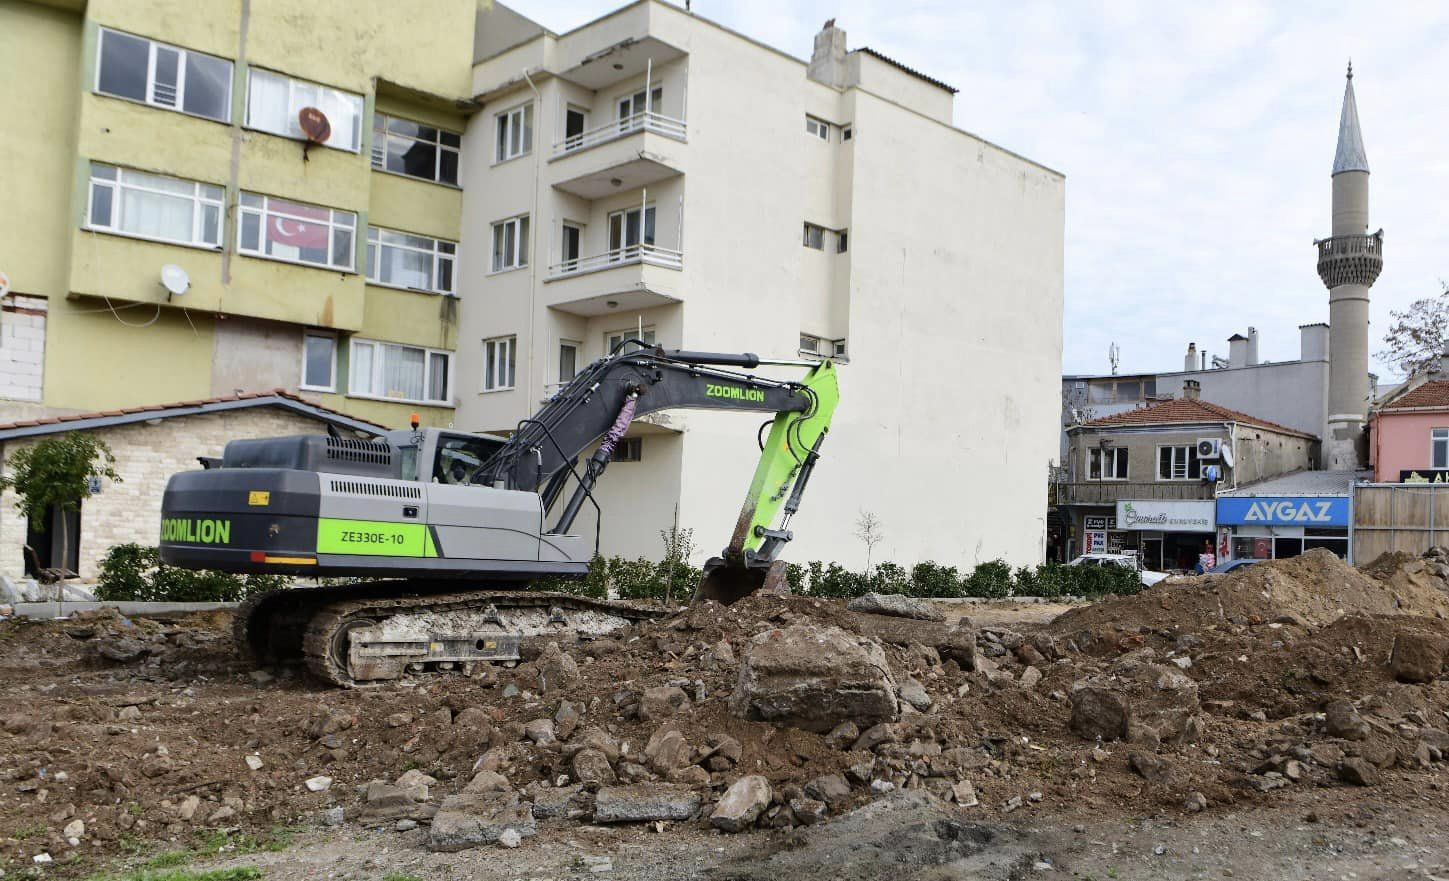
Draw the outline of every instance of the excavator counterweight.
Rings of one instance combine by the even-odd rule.
[[[317,435],[231,441],[219,459],[202,459],[203,469],[172,475],[163,498],[160,550],[164,562],[185,567],[359,580],[339,585],[273,591],[251,599],[237,615],[238,643],[263,664],[300,660],[321,677],[342,686],[524,657],[537,640],[593,638],[662,612],[656,608],[531,589],[539,580],[582,577],[599,550],[599,523],[605,517],[592,492],[634,419],[676,407],[766,413],[774,417],[732,536],[720,556],[709,560],[695,598],[730,603],[762,587],[783,587],[784,564],[779,557],[839,399],[835,370],[831,362],[763,361],[755,355],[660,350],[631,340],[584,370],[506,438],[415,427],[368,438]],[[762,365],[806,367],[804,380],[786,381],[747,372]],[[586,505],[597,512],[592,536],[573,528]]]

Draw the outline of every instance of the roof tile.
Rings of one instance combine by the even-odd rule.
[[[1149,407],[1127,411],[1088,421],[1077,427],[1101,428],[1121,426],[1140,426],[1182,423],[1229,422],[1251,425],[1301,437],[1314,439],[1313,435],[1199,399],[1187,398],[1176,398]]]
[[[276,397],[284,398],[304,404],[318,411],[345,417],[361,422],[369,421],[311,402],[281,387],[267,390],[202,399],[163,404],[140,405],[133,407],[82,413],[55,415],[0,424],[0,431],[14,429],[129,415],[182,408],[198,407],[226,402]]]
[[[1438,380],[1425,383],[1384,406],[1383,410],[1444,407],[1449,409],[1449,380]]]

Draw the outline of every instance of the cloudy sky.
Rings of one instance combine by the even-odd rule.
[[[1449,270],[1449,2],[1163,3],[1150,0],[962,3],[958,0],[694,0],[694,11],[795,55],[808,58],[814,32],[831,16],[848,32],[850,48],[868,46],[958,87],[954,122],[966,130],[1062,171],[1067,175],[1065,372],[1106,372],[1108,346],[1121,346],[1121,372],[1177,367],[1190,340],[1226,356],[1226,337],[1251,325],[1260,329],[1262,358],[1288,361],[1298,356],[1298,324],[1327,320],[1327,294],[1317,278],[1312,240],[1329,234],[1330,177],[1347,59],[1353,57],[1357,97],[1371,171],[1371,228],[1385,228],[1385,270],[1372,291],[1371,352],[1377,353],[1392,310],[1438,291]],[[575,27],[620,5],[624,0],[515,0],[509,5],[558,32]],[[1374,358],[1381,377],[1393,373]]]

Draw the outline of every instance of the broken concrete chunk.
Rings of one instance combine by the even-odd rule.
[[[602,787],[596,795],[594,820],[598,823],[613,823],[687,820],[698,811],[701,803],[698,793],[686,786],[664,783],[642,783],[623,786]]]
[[[497,843],[507,831],[521,837],[536,834],[537,828],[531,805],[493,793],[467,793],[446,797],[433,819],[429,839],[429,847],[436,851],[452,852],[487,844]]]
[[[838,628],[798,625],[765,631],[748,641],[741,663],[738,682],[730,702],[731,710],[739,717],[824,733],[847,719],[865,725],[897,719],[900,711],[894,683],[882,648],[873,641],[856,638]]]
[[[852,599],[847,605],[847,610],[927,621],[940,622],[945,620],[944,614],[931,603],[898,594],[885,594],[872,592]]]
[[[750,775],[741,778],[731,785],[717,804],[710,818],[712,825],[727,832],[739,832],[752,826],[761,813],[769,806],[773,797],[773,790],[764,776]]]
[[[644,721],[667,718],[681,712],[688,711],[692,705],[688,696],[682,689],[676,686],[659,686],[646,689],[640,701],[639,718]]]

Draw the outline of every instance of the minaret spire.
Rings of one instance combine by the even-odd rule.
[[[1336,175],[1346,171],[1369,171],[1360,125],[1353,86],[1353,72],[1351,59],[1348,64],[1346,84],[1341,113],[1338,140],[1332,174]]]

